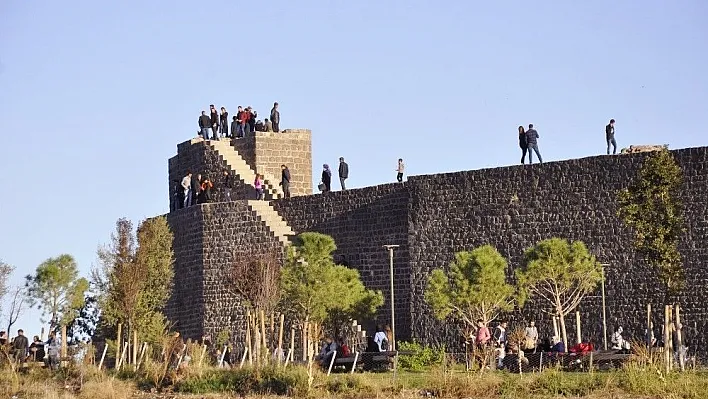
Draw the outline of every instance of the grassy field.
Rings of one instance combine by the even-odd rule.
[[[503,372],[468,373],[437,368],[418,373],[408,372],[388,373],[341,374],[328,377],[318,372],[313,375],[312,383],[308,383],[308,373],[304,367],[292,367],[287,369],[265,368],[259,371],[250,369],[232,371],[207,367],[171,376],[157,388],[150,374],[125,372],[118,375],[97,371],[95,367],[83,366],[52,373],[42,369],[35,369],[25,373],[16,373],[4,369],[0,374],[0,398],[82,399],[87,398],[111,399],[152,398],[216,398],[245,397],[261,398],[282,396],[323,399],[328,398],[502,398],[534,399],[547,398],[626,399],[632,398],[691,399],[708,399],[708,371],[692,371],[664,375],[656,369],[644,369],[634,366],[613,372],[571,373],[551,369],[541,373],[520,375]]]

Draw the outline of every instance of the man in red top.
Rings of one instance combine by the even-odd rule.
[[[243,106],[238,106],[237,114],[236,115],[238,123],[237,130],[237,137],[240,138],[244,137],[246,132],[246,124],[250,116],[248,112],[243,110]]]
[[[480,319],[481,320],[477,320],[478,329],[476,335],[475,342],[478,347],[486,346],[491,339],[491,335],[489,329],[485,326],[484,322]]]

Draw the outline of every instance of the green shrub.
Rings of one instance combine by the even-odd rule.
[[[413,354],[407,355],[399,355],[398,364],[401,370],[419,372],[424,371],[433,366],[441,365],[443,363],[445,356],[444,348],[435,349],[429,346],[423,346],[417,343],[400,342],[398,345],[398,351],[408,351],[413,352]]]
[[[175,384],[175,391],[185,393],[236,393],[240,395],[251,394],[301,396],[307,393],[308,388],[306,371],[301,368],[283,368],[267,367],[259,371],[249,368],[237,370],[215,369],[206,372],[199,376],[191,376]]]

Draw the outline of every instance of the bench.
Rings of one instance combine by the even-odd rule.
[[[389,351],[384,352],[366,352],[358,353],[345,357],[335,357],[328,372],[353,372],[354,370],[365,371],[388,371],[391,367],[397,355],[403,352]]]

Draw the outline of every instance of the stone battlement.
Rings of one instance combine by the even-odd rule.
[[[401,245],[394,253],[395,274],[394,281],[397,335],[403,339],[414,338],[427,342],[457,342],[454,328],[434,320],[422,295],[431,269],[448,266],[455,252],[487,244],[495,246],[509,261],[509,277],[522,262],[524,250],[540,240],[556,236],[584,242],[606,267],[607,316],[610,334],[613,325],[621,324],[628,337],[643,338],[647,303],[657,310],[664,302],[664,293],[655,271],[646,266],[632,250],[632,234],[617,216],[617,192],[629,185],[650,152],[615,156],[598,156],[543,164],[525,165],[409,177],[408,181],[331,193],[278,198],[252,206],[247,200],[206,204],[170,213],[167,218],[175,234],[176,273],[174,294],[166,313],[188,337],[217,333],[225,328],[239,337],[244,333],[241,328],[238,301],[219,287],[219,276],[232,260],[232,254],[244,248],[265,250],[287,246],[289,235],[313,230],[333,236],[337,244],[336,260],[358,270],[365,284],[389,296],[388,253],[381,246],[389,244]],[[687,277],[686,295],[679,296],[687,339],[697,348],[708,348],[708,305],[698,293],[708,290],[706,267],[708,263],[708,146],[671,151],[684,172],[684,183],[680,196],[685,206],[686,230],[680,244]],[[198,160],[215,173],[227,166],[211,146],[191,144],[183,155],[181,151],[171,169],[185,169]],[[585,341],[593,336],[596,343],[602,343],[601,301],[598,294],[585,299],[580,306]],[[549,335],[553,325],[537,303],[530,302],[523,312],[509,315],[513,325],[527,318],[536,320],[541,336]],[[387,324],[390,311],[388,299],[379,312],[378,322]],[[256,148],[268,148],[271,135],[253,138]],[[303,150],[289,149],[267,161],[275,165],[283,162],[275,158]],[[654,325],[661,325],[659,312],[654,315]],[[569,339],[574,341],[573,331],[569,331]]]

